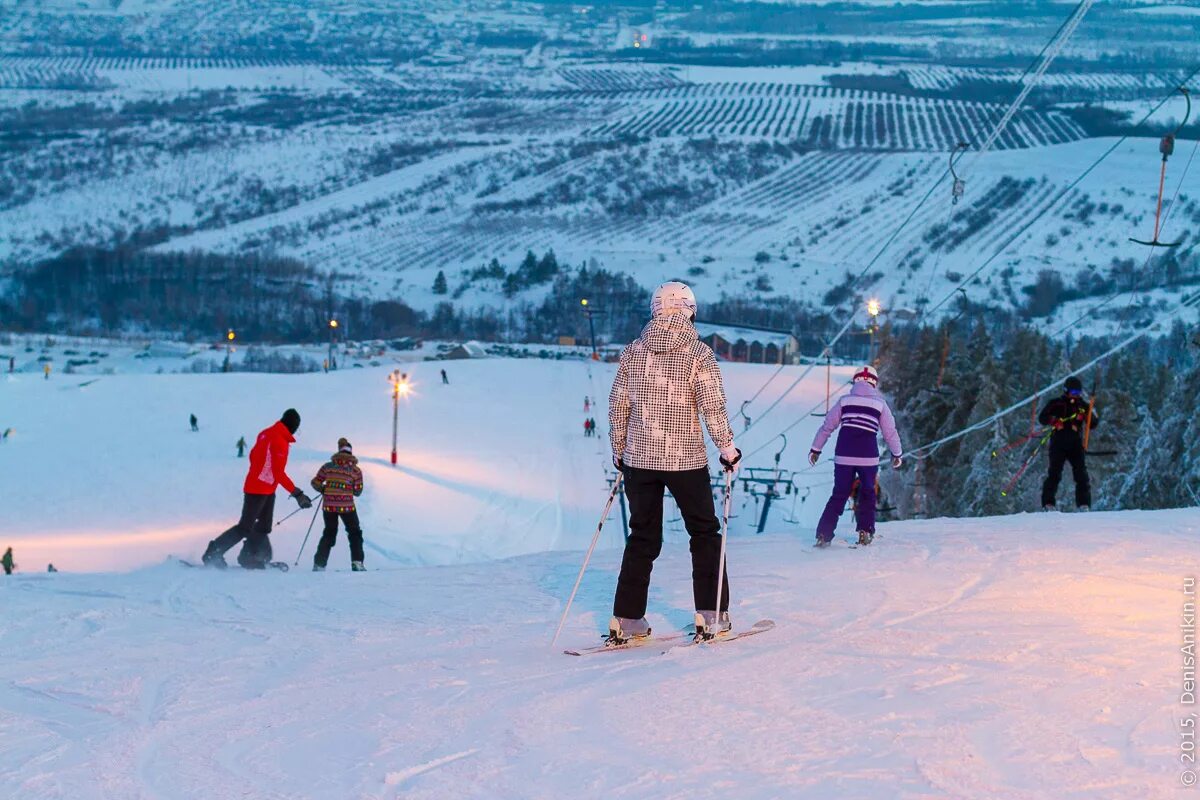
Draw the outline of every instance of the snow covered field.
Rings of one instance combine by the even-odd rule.
[[[754,503],[740,491],[729,547],[735,627],[774,618],[778,629],[743,642],[658,655],[655,648],[572,659],[558,650],[591,643],[606,624],[620,559],[620,521],[615,511],[557,649],[548,645],[605,495],[606,441],[582,438],[582,395],[605,396],[613,367],[553,360],[409,363],[417,393],[401,413],[401,468],[387,465],[390,405],[384,367],[310,375],[200,375],[12,376],[0,383],[0,410],[15,432],[0,447],[0,479],[7,488],[0,546],[13,545],[21,571],[0,584],[0,798],[264,798],[955,798],[1163,798],[1180,796],[1180,721],[1196,709],[1181,705],[1180,627],[1198,524],[1192,511],[912,521],[882,525],[876,547],[815,552],[809,546],[829,467],[800,474],[813,496],[793,510],[781,502],[764,536],[753,535]],[[251,436],[290,404],[305,415],[288,472],[303,485],[341,434],[354,441],[369,485],[362,501],[369,573],[349,573],[343,535],[324,575],[301,568],[288,574],[186,569],[165,559],[171,553],[196,557],[207,539],[234,521],[245,462],[233,457],[237,435]],[[668,513],[667,546],[655,572],[649,619],[660,633],[690,622],[690,568],[684,532]],[[749,452],[820,399],[825,377],[816,372],[740,443]],[[726,366],[731,409],[758,389],[773,367]],[[273,536],[278,557],[293,561],[308,517],[301,513]],[[796,427],[782,466],[798,470],[817,419]],[[799,373],[790,367],[750,407],[759,415]],[[200,418],[200,433],[186,429],[190,411]],[[589,413],[606,429],[604,404]],[[750,463],[768,464],[773,445]],[[50,559],[64,572],[42,573]]]

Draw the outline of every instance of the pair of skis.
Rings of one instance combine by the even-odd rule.
[[[694,631],[688,629],[658,637],[653,636],[631,639],[621,644],[602,644],[590,647],[564,650],[565,655],[580,656],[659,646],[661,655],[676,649],[698,646],[710,646],[729,642],[766,632],[776,627],[774,621],[765,619],[757,622],[748,629],[717,636],[711,639],[695,639]]]
[[[263,569],[267,568],[274,569],[281,572],[289,572],[289,566],[286,562],[276,561],[266,563]],[[182,559],[177,559],[178,563],[183,566],[194,568],[207,568],[205,564],[200,564]],[[246,569],[239,565],[237,569]]]

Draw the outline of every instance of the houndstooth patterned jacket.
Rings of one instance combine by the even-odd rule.
[[[700,341],[688,313],[654,317],[646,326],[639,338],[624,349],[609,399],[610,441],[614,458],[621,458],[626,466],[661,471],[677,471],[707,468],[708,461],[700,424],[702,414],[710,437],[718,448],[729,446],[733,440],[721,375],[712,350]]]

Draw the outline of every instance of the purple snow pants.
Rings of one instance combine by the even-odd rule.
[[[860,480],[858,492],[856,518],[857,530],[866,531],[873,534],[875,530],[877,465],[866,467],[835,464],[833,492],[818,523],[817,530],[817,538],[828,541],[832,539],[839,519],[851,494],[855,477]]]

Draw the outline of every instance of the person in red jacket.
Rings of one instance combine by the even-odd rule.
[[[210,542],[202,558],[204,565],[225,569],[224,553],[239,542],[246,540],[238,556],[238,564],[247,569],[262,569],[271,561],[272,549],[269,538],[272,527],[276,486],[282,485],[303,509],[311,508],[312,500],[292,482],[286,473],[289,448],[300,425],[300,414],[294,409],[287,409],[276,423],[260,432],[250,452],[249,469],[244,485],[244,499],[242,512],[238,523]]]

